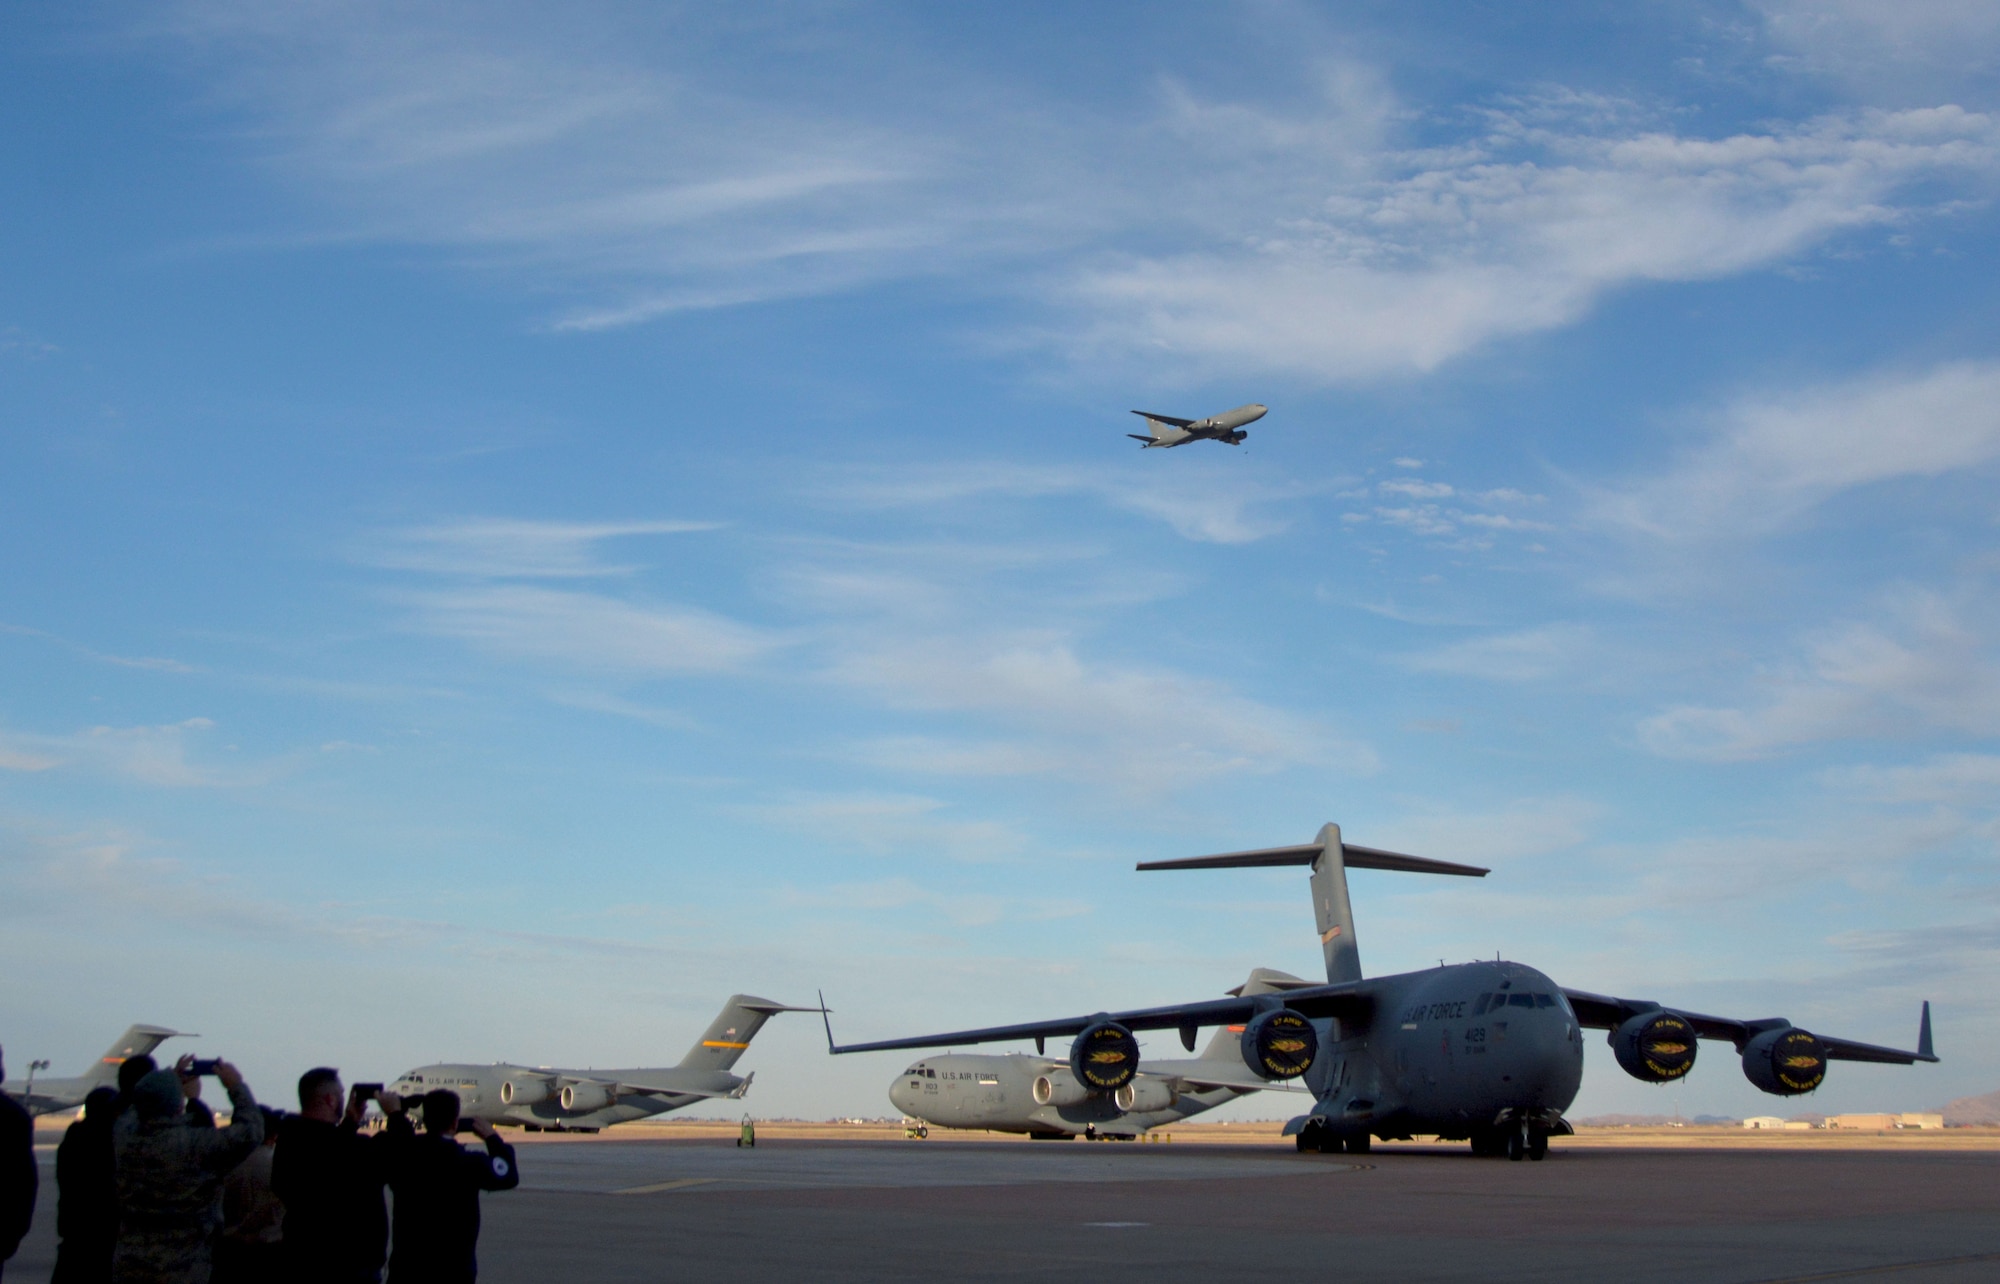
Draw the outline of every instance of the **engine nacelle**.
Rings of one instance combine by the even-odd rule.
[[[1094,1091],[1114,1091],[1131,1081],[1137,1073],[1139,1058],[1138,1043],[1128,1028],[1106,1019],[1090,1026],[1079,1034],[1071,1050],[1070,1071],[1079,1083]]]
[[[507,1079],[501,1085],[499,1091],[500,1100],[504,1105],[521,1106],[537,1104],[548,1100],[555,1092],[553,1081],[537,1076],[520,1076]]]
[[[1149,1113],[1169,1109],[1176,1103],[1178,1095],[1169,1082],[1148,1075],[1133,1080],[1115,1091],[1113,1099],[1120,1111]]]
[[[614,1098],[609,1085],[599,1082],[587,1081],[567,1084],[560,1090],[559,1103],[564,1112],[587,1113],[604,1108],[612,1104]]]
[[[1281,1008],[1259,1014],[1246,1023],[1240,1039],[1240,1050],[1243,1061],[1252,1072],[1269,1079],[1284,1080],[1301,1076],[1311,1067],[1318,1051],[1317,1033],[1306,1018],[1294,1010]]]
[[[1635,1015],[1611,1032],[1608,1040],[1621,1067],[1634,1078],[1653,1083],[1668,1083],[1685,1077],[1694,1066],[1698,1051],[1697,1032],[1686,1019],[1667,1011],[1652,1011]]]
[[[1077,1081],[1067,1069],[1056,1069],[1036,1078],[1031,1089],[1032,1098],[1038,1106],[1052,1106],[1062,1107],[1078,1105],[1088,1100],[1093,1094],[1091,1090]]]
[[[1821,1085],[1826,1074],[1827,1058],[1824,1045],[1811,1033],[1795,1028],[1785,1028],[1760,1033],[1745,1044],[1742,1056],[1744,1073],[1753,1084],[1766,1093],[1787,1096],[1811,1092]]]

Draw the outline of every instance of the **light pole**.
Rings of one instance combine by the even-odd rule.
[[[42,1060],[32,1060],[29,1064],[29,1070],[25,1087],[24,1098],[31,1103],[34,1076],[39,1071],[49,1069],[51,1062],[46,1059]]]

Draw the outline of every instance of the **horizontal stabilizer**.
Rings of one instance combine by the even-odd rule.
[[[1137,865],[1138,870],[1166,870],[1290,866],[1310,866],[1320,857],[1322,849],[1317,843],[1164,861],[1144,862]],[[1486,868],[1436,860],[1347,844],[1342,844],[1344,867],[1419,873],[1481,877],[1491,872]]]

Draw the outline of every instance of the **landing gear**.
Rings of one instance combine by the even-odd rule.
[[[1348,1137],[1345,1143],[1346,1153],[1359,1155],[1371,1153],[1372,1139],[1370,1135],[1364,1133]]]
[[[1525,1158],[1538,1162],[1545,1159],[1548,1151],[1547,1133],[1543,1130],[1524,1122],[1507,1133],[1504,1150],[1508,1159],[1517,1162]]]

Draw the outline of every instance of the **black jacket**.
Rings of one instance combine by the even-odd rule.
[[[406,1115],[392,1115],[383,1137],[390,1154],[390,1186],[395,1195],[394,1243],[389,1265],[389,1284],[457,1284],[477,1278],[476,1247],[480,1225],[479,1192],[513,1189],[520,1182],[513,1148],[496,1136],[487,1142],[485,1151],[470,1150],[448,1135],[416,1134]]]
[[[383,1193],[387,1153],[383,1138],[361,1133],[356,1123],[331,1124],[301,1116],[290,1116],[282,1123],[273,1159],[272,1190],[284,1204],[283,1247],[289,1279],[301,1281],[377,1281],[385,1259],[389,1228]]]
[[[33,1152],[33,1125],[29,1114],[11,1097],[0,1093],[0,1261],[11,1258],[32,1224],[39,1182],[39,1174]]]
[[[59,1144],[56,1157],[58,1258],[53,1280],[58,1284],[80,1284],[84,1281],[108,1281],[119,1221],[118,1200],[113,1160],[112,1119],[107,1111],[72,1122]]]

